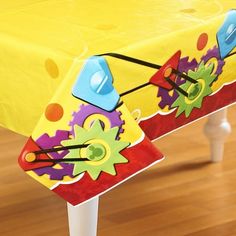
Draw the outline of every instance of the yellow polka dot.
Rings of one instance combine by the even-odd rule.
[[[169,77],[172,73],[172,68],[168,67],[170,68],[167,68],[164,72],[164,76],[165,78]]]
[[[59,70],[57,64],[51,59],[47,59],[45,62],[45,67],[49,75],[53,78],[57,78],[59,75]]]
[[[191,8],[188,8],[180,10],[181,12],[186,13],[194,13],[197,11],[195,9]]]
[[[25,157],[25,160],[28,162],[32,162],[36,160],[36,155],[33,153],[27,153]]]

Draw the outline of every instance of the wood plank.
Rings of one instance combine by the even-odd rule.
[[[166,154],[166,160],[156,165],[101,197],[98,236],[139,236],[143,235],[154,236],[176,236],[180,235],[201,236],[210,236],[214,235],[227,236],[236,235],[236,135],[234,131],[227,140],[225,147],[225,158],[223,162],[214,164],[209,161],[209,149],[208,142],[202,132],[202,127],[207,120],[203,119],[180,130],[158,140],[154,143]],[[0,145],[1,149],[0,158],[1,162],[0,169],[0,235],[9,236],[31,236],[40,235],[61,236],[68,235],[67,215],[65,202],[29,177],[18,167],[17,158],[20,151],[25,142],[26,138],[4,129],[0,127]],[[233,128],[236,128],[236,106],[229,107],[229,119]]]

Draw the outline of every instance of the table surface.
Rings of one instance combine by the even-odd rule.
[[[15,2],[1,1],[0,18],[0,56],[1,60],[0,75],[0,115],[0,125],[25,135],[30,135],[45,106],[52,96],[60,83],[65,77],[72,64],[74,58],[84,58],[99,53],[119,50],[124,52],[132,50],[133,45],[146,43],[151,39],[157,39],[184,30],[189,30],[198,25],[203,25],[215,18],[219,18],[236,4],[234,0],[185,1],[181,0],[157,1],[136,1],[132,0],[115,2],[107,1],[56,1],[41,1],[24,0]]]

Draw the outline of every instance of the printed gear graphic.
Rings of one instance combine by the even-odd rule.
[[[216,75],[216,77],[215,81],[217,80],[219,75],[222,73],[223,69],[223,68],[225,64],[224,60],[221,59],[220,56],[219,50],[217,46],[212,47],[214,48],[208,50],[206,54],[201,58],[201,62],[202,62],[207,66],[212,63],[214,66],[212,73],[212,74]]]
[[[104,110],[89,104],[85,105],[83,103],[80,107],[79,111],[72,114],[73,118],[70,122],[69,125],[72,127],[71,132],[74,136],[74,132],[73,129],[74,125],[78,125],[84,128],[90,128],[93,122],[97,119],[99,119],[102,125],[105,130],[108,129],[115,127],[119,127],[119,131],[118,134],[124,132],[123,128],[122,130],[122,124],[123,126],[124,122],[121,118],[121,112],[116,111],[108,112]],[[118,135],[117,134],[117,139],[119,139]]]
[[[158,97],[161,97],[161,100],[159,104],[158,104],[160,108],[164,109],[166,107],[164,106],[169,106],[169,109],[171,106],[178,97],[178,94],[176,90],[174,90],[172,95],[170,95],[169,91],[163,88],[159,87],[158,92]],[[189,61],[189,57],[183,57],[185,58],[181,58],[179,63],[178,70],[182,73],[188,73],[189,70],[194,70],[197,68],[198,64],[196,60],[196,59]],[[176,84],[179,85],[181,85],[185,83],[185,80],[179,76],[178,76],[176,80]]]
[[[102,126],[99,120],[93,122],[91,128],[87,130],[77,125],[74,126],[74,133],[75,135],[73,139],[65,140],[61,142],[63,146],[82,144],[90,144],[86,148],[74,149],[69,150],[69,153],[64,158],[88,158],[90,161],[83,161],[73,162],[74,165],[73,174],[75,176],[86,171],[90,176],[93,180],[97,180],[101,172],[105,172],[112,175],[116,175],[116,171],[114,165],[118,163],[126,163],[129,161],[119,153],[119,152],[131,144],[123,141],[116,140],[116,137],[119,131],[119,127],[114,127],[106,131],[104,131]],[[68,163],[72,163],[69,160]]]
[[[182,89],[188,93],[188,97],[186,97],[178,91],[179,95],[179,96],[176,101],[172,104],[172,108],[178,107],[176,108],[178,108],[176,115],[177,118],[181,113],[185,112],[185,116],[188,117],[194,108],[199,108],[202,106],[202,102],[204,98],[205,97],[212,93],[212,90],[210,86],[215,79],[217,75],[212,75],[213,65],[214,64],[212,64],[207,67],[206,68],[203,62],[202,62],[196,71],[189,71],[187,75],[194,79],[199,83],[194,84],[188,81],[184,84],[180,86]]]
[[[68,176],[73,177],[73,166],[72,164],[64,163],[60,163],[55,166],[39,168],[40,169],[35,169],[34,171],[37,175],[41,176],[45,174],[48,174],[51,180],[62,180],[64,176]],[[53,148],[57,146],[60,146],[61,141],[69,138],[69,131],[57,130],[56,135],[51,137],[47,134],[46,133],[39,137],[36,142],[42,149],[48,149]],[[66,150],[59,152],[53,152],[49,154],[53,159],[62,159],[69,152]],[[56,168],[56,166],[58,167],[60,168]]]

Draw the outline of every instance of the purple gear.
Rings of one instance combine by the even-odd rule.
[[[217,68],[215,74],[216,75],[217,75],[216,79],[213,81],[216,81],[217,80],[219,75],[222,73],[223,69],[223,68],[225,64],[224,60],[221,59],[220,56],[219,50],[217,46],[212,47],[214,48],[208,50],[206,54],[207,55],[204,55],[201,59],[201,61],[205,64],[210,60],[213,58],[215,58],[216,59],[218,64],[217,63]]]
[[[45,174],[49,175],[51,180],[62,180],[64,176],[68,176],[73,177],[72,172],[73,174],[73,164],[64,163],[60,163],[61,169],[57,169],[53,168],[53,166],[36,169],[34,171],[37,175],[41,176]],[[60,146],[61,141],[64,140],[69,139],[69,131],[57,130],[55,136],[50,137],[49,135],[45,133],[37,139],[36,143],[43,149],[48,149],[53,148],[57,146]],[[68,150],[62,150],[64,151],[50,153],[50,156],[54,159],[62,159],[68,152]]]
[[[110,127],[119,127],[119,133],[125,132],[124,131],[122,128],[123,123],[124,125],[124,121],[120,119],[121,114],[122,113],[115,110],[111,112],[108,112],[104,110],[89,104],[85,105],[83,103],[80,107],[79,111],[75,112],[72,113],[73,118],[70,122],[69,125],[72,127],[71,132],[74,136],[74,132],[73,128],[75,124],[79,125],[79,126],[83,127],[86,119],[90,116],[96,114],[100,114],[104,116],[108,119],[110,123]],[[105,125],[103,124],[102,124],[103,126]],[[117,139],[119,139],[118,136]]]
[[[160,108],[164,109],[166,105],[167,106],[168,105],[170,109],[171,106],[178,97],[179,96],[176,90],[173,91],[173,96],[169,95],[169,91],[163,88],[159,87],[157,96],[162,98],[161,99],[161,100],[159,104],[158,104]],[[189,70],[194,70],[197,68],[198,64],[195,58],[193,60],[189,62],[189,57],[185,57],[180,59],[178,67],[178,71],[182,73],[188,73]],[[179,76],[178,76],[176,80],[176,83],[177,85],[181,85],[185,83],[185,80]]]

